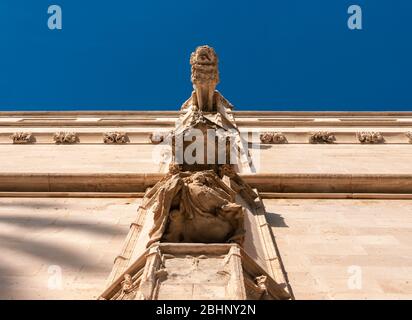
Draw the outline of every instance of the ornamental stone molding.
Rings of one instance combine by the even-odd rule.
[[[267,144],[280,144],[287,143],[287,141],[286,137],[283,133],[279,132],[266,132],[261,134],[260,135],[260,139],[262,143]]]
[[[327,131],[320,131],[311,133],[309,139],[309,143],[314,144],[325,143],[329,144],[334,142],[336,139],[335,135]]]
[[[384,139],[383,135],[379,132],[358,132],[356,135],[360,143],[365,144],[373,144],[384,143]]]
[[[129,142],[130,141],[126,133],[122,132],[107,132],[103,134],[103,142],[106,144],[125,144]]]
[[[27,144],[35,142],[35,138],[33,134],[29,132],[15,132],[17,133],[13,133],[10,137],[12,140],[14,145],[15,144]]]
[[[53,137],[54,142],[57,144],[74,144],[80,141],[76,133],[72,132],[56,132]]]

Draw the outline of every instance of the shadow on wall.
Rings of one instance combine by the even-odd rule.
[[[0,299],[7,299],[7,297],[14,297],[15,295],[15,291],[13,285],[13,281],[11,277],[15,274],[14,273],[13,269],[1,264],[0,265]]]
[[[96,235],[101,235],[102,239],[109,239],[113,236],[124,234],[124,229],[119,226],[80,220],[51,217],[36,215],[17,216],[0,214],[0,224],[12,226],[9,233],[5,234],[6,228],[0,228],[0,252],[5,255],[3,259],[0,258],[0,299],[24,299],[37,298],[32,295],[29,282],[38,276],[29,267],[32,260],[37,269],[42,269],[42,276],[47,275],[47,268],[51,265],[58,265],[64,270],[72,270],[83,273],[108,273],[107,267],[97,262],[96,257],[91,259],[88,249],[88,245],[77,244],[75,239],[62,235],[58,242],[47,238],[48,234],[45,234],[44,240],[36,239],[35,231],[44,229],[59,228],[63,233],[65,229],[74,230]],[[13,225],[23,229],[14,231]],[[74,247],[69,246],[72,242]]]
[[[43,217],[38,215],[25,215],[27,216],[20,215],[16,216],[12,215],[0,215],[0,223],[4,222],[5,223],[14,224],[28,229],[45,228],[54,228],[58,227],[67,228],[88,232],[96,234],[115,235],[121,234],[122,229],[117,226],[110,225],[104,224],[99,223],[99,224],[90,221],[90,223],[84,221],[69,219],[65,220],[60,218]]]
[[[266,212],[266,217],[267,221],[271,227],[290,227],[285,223],[285,219],[279,214],[270,212]]]

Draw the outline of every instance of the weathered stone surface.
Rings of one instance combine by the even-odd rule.
[[[104,288],[106,278],[121,247],[130,225],[136,214],[136,210],[139,203],[139,199],[81,198],[2,198],[0,200],[0,250],[3,256],[0,262],[0,299],[91,299],[96,298]]]
[[[99,298],[107,300],[150,300],[154,299],[167,300],[192,300],[196,299],[211,300],[221,299],[243,300],[247,299],[256,300],[269,300],[290,299],[289,294],[282,288],[262,269],[236,244],[196,244],[186,243],[182,244],[158,243],[150,246],[125,272],[124,277],[116,280],[103,293]]]
[[[289,199],[265,200],[268,220],[276,236],[277,244],[296,299],[412,299],[412,290],[410,279],[412,272],[412,219],[410,215],[412,208],[412,200],[363,200]]]

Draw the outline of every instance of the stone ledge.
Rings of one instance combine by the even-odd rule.
[[[252,188],[256,188],[261,192],[284,193],[362,193],[399,194],[412,194],[412,174],[271,174],[255,174],[241,175]],[[147,188],[152,186],[165,175],[161,173],[133,173],[87,174],[19,173],[0,173],[0,191],[5,192],[124,192],[131,193],[144,192]]]

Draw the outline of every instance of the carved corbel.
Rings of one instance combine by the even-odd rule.
[[[56,132],[53,137],[54,142],[57,144],[74,144],[80,141],[76,133],[72,132]]]
[[[32,133],[26,132],[15,132],[17,133],[13,133],[9,138],[13,140],[13,144],[26,144],[30,143],[35,142],[35,139]]]
[[[384,142],[384,138],[382,134],[379,132],[358,132],[356,135],[360,143],[367,144],[367,143],[371,144],[376,143],[382,143]]]
[[[124,144],[129,142],[129,139],[126,133],[122,132],[107,132],[103,134],[103,140],[105,144]]]
[[[337,140],[336,139],[335,135],[329,132],[325,131],[321,131],[312,133],[311,134],[309,138],[309,143],[313,144],[322,143],[332,143]]]
[[[262,143],[267,144],[280,144],[287,143],[287,141],[286,137],[283,133],[279,132],[266,132],[261,134],[260,135],[260,139]]]

